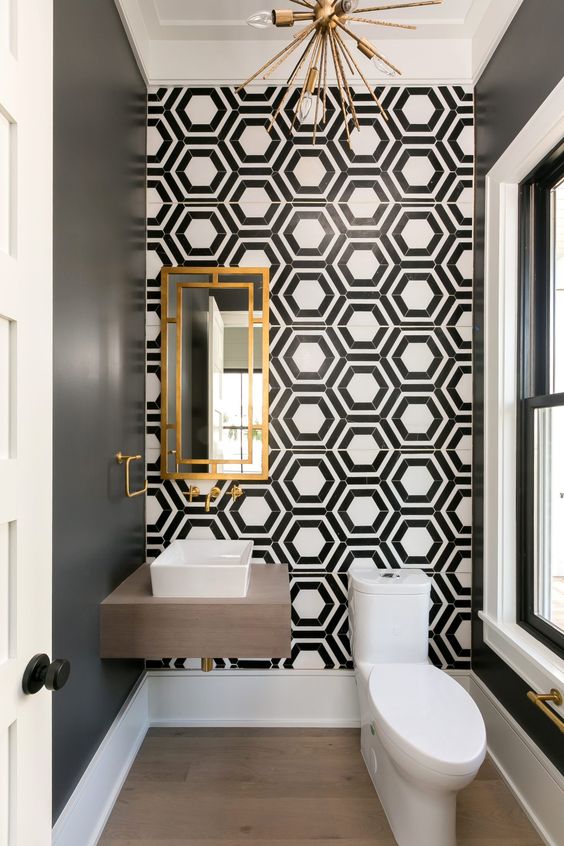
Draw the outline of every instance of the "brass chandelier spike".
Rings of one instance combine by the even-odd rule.
[[[258,78],[266,79],[296,51],[300,50],[299,57],[286,83],[286,89],[267,127],[270,133],[301,73],[304,77],[293,115],[292,128],[299,122],[303,122],[313,109],[312,139],[315,145],[319,125],[327,120],[328,65],[331,61],[338,89],[347,140],[350,146],[351,140],[350,129],[361,129],[347,72],[352,77],[358,75],[385,120],[389,118],[374,89],[362,71],[344,35],[353,40],[359,52],[372,61],[379,72],[391,78],[401,76],[401,71],[366,38],[358,36],[349,26],[351,22],[410,30],[417,29],[412,25],[360,16],[372,13],[419,7],[441,5],[444,0],[419,0],[358,8],[360,0],[288,0],[301,10],[288,9],[257,12],[248,19],[247,24],[259,29],[271,27],[289,28],[297,24],[306,24],[289,43],[237,89],[241,90]]]

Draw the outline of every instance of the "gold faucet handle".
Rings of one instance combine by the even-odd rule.
[[[194,498],[196,498],[200,496],[201,492],[200,493],[200,488],[196,486],[189,486],[189,489],[187,495],[189,499],[189,502],[192,503]]]
[[[244,494],[244,492],[240,485],[234,483],[229,493],[231,495],[233,502],[234,502]]]

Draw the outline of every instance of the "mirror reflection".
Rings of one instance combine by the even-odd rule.
[[[237,268],[203,271],[187,268],[164,268],[162,272],[163,288],[163,369],[162,414],[163,418],[162,475],[169,478],[268,478],[268,271]]]

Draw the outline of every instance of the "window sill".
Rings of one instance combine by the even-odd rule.
[[[479,615],[484,624],[484,642],[537,692],[547,692],[554,687],[564,691],[564,660],[514,622],[499,622],[480,610]],[[564,717],[564,706],[555,709]]]

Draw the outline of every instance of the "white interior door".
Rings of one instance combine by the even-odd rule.
[[[29,659],[36,653],[50,653],[51,640],[52,345],[52,0],[0,0],[0,846],[47,846],[51,841],[51,694],[44,688],[35,696],[22,694],[22,678]]]

